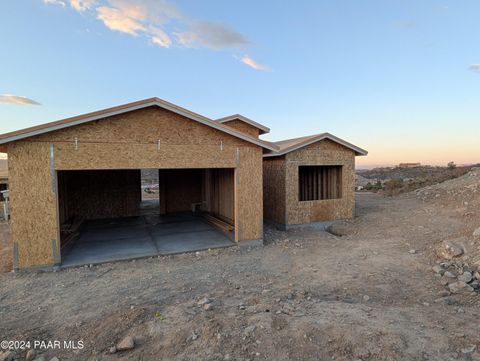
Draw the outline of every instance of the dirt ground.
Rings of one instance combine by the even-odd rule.
[[[464,356],[462,349],[480,345],[480,297],[476,291],[466,295],[438,295],[444,289],[431,268],[435,261],[435,246],[446,238],[470,235],[480,224],[480,215],[474,203],[451,206],[455,200],[443,204],[439,196],[429,199],[412,194],[400,197],[387,198],[374,194],[357,194],[357,217],[343,227],[345,235],[341,237],[311,229],[297,229],[286,232],[266,229],[266,247],[247,251],[235,248],[168,257],[156,258],[66,270],[55,273],[0,273],[0,337],[10,340],[37,340],[84,341],[82,350],[46,350],[47,361],[55,355],[61,360],[404,360],[449,360],[478,359],[478,354]],[[134,350],[108,354],[111,347],[128,334],[136,338]],[[206,311],[196,303],[204,297],[210,298],[212,309]]]

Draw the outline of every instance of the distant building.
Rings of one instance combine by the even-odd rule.
[[[398,166],[398,168],[411,168],[420,167],[421,165],[421,163],[400,163]]]

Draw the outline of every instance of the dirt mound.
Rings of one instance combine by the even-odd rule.
[[[473,168],[466,174],[458,178],[453,179],[437,184],[419,189],[414,192],[417,198],[424,202],[434,201],[445,205],[454,206],[471,207],[480,205],[480,168]]]

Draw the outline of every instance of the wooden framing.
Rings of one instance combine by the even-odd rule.
[[[8,143],[11,192],[12,238],[18,245],[18,267],[49,266],[57,263],[60,252],[56,172],[67,170],[97,170],[220,168],[235,168],[235,202],[236,242],[259,240],[263,239],[262,163],[262,147],[232,135],[197,122],[179,114],[157,107],[147,107],[16,141]]]
[[[265,157],[263,166],[264,172],[264,217],[283,227],[314,222],[337,220],[353,218],[355,205],[354,188],[355,151],[329,139],[324,139],[277,157]],[[333,199],[325,199],[302,201],[299,192],[299,169],[303,166],[334,166],[341,167],[341,179],[335,179],[334,174],[330,174],[332,187],[336,185],[342,188],[336,191],[342,195]],[[308,186],[312,189],[312,177]],[[327,188],[322,191],[328,193]]]
[[[127,104],[10,133],[0,136],[0,150],[9,153],[11,230],[15,250],[14,265],[19,268],[51,266],[60,262],[60,223],[67,219],[76,205],[70,202],[59,204],[67,197],[90,205],[81,216],[87,218],[92,217],[134,214],[137,210],[140,189],[138,176],[140,169],[159,169],[160,214],[190,209],[193,204],[199,204],[224,222],[222,227],[230,228],[233,223],[237,243],[263,240],[263,217],[285,227],[313,222],[352,218],[354,213],[354,171],[356,155],[367,155],[366,151],[328,133],[287,140],[273,143],[259,139],[259,135],[267,133],[269,128],[237,114],[214,121],[185,109],[156,98]],[[95,196],[83,199],[80,190],[66,195],[67,183],[81,180],[64,178],[68,171],[94,172],[100,170],[112,170],[129,180],[124,184],[109,180],[113,188],[130,194],[123,204],[116,199],[104,198],[100,207]],[[303,195],[299,194],[299,166],[334,166],[341,170],[309,173]],[[320,183],[331,187],[319,189],[312,185],[320,182],[320,178],[330,179]],[[101,189],[94,187],[93,192],[98,195]],[[171,199],[172,194],[176,194],[178,199]]]

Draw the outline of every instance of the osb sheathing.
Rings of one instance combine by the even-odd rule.
[[[51,265],[55,263],[54,252],[59,252],[56,198],[52,184],[52,179],[50,163],[50,145],[46,143],[17,142],[9,146],[10,197],[11,217],[11,225],[12,241],[18,243],[18,266],[22,267]],[[56,249],[52,249],[55,243]],[[17,260],[13,260],[16,265]]]
[[[173,170],[164,171],[164,175],[162,179],[165,183],[165,200],[160,199],[160,202],[165,201],[166,213],[170,213],[188,211],[192,211],[192,204],[202,202],[202,174],[203,170],[199,169],[179,169]]]
[[[52,190],[52,176],[50,168],[50,144],[54,146],[54,170],[123,169],[217,168],[235,168],[236,241],[262,239],[262,148],[220,131],[160,108],[152,107],[126,113],[41,135],[12,143],[8,145],[10,175],[12,186],[12,234],[14,241],[18,242],[20,268],[54,264],[53,254],[58,251],[57,205],[56,194]],[[57,245],[56,249],[52,249],[52,239]]]
[[[73,218],[96,219],[135,216],[139,215],[139,208],[141,200],[141,174],[140,170],[110,170],[106,171],[61,171],[57,173],[58,185],[59,212],[60,224]]]
[[[280,157],[268,158],[264,158],[263,165],[263,171],[264,177],[263,186],[264,208],[263,214],[265,219],[280,224],[285,224],[286,206],[286,181],[285,177],[286,173],[286,167],[285,156],[278,156]]]
[[[351,150],[330,140],[323,140],[290,153],[286,154],[286,220],[285,224],[290,225],[322,221],[345,219],[353,218],[355,205],[354,189],[355,175],[355,153]],[[342,197],[339,199],[306,201],[300,202],[298,192],[299,181],[298,180],[298,167],[302,165],[342,165]]]
[[[258,240],[263,238],[263,191],[262,184],[263,180],[262,161],[262,149],[259,147],[246,147],[241,149],[238,155],[238,164],[235,170],[235,200],[237,224],[236,231],[236,238],[243,240]]]
[[[237,119],[222,123],[225,125],[243,133],[251,136],[257,138],[259,138],[259,129],[249,124]]]

